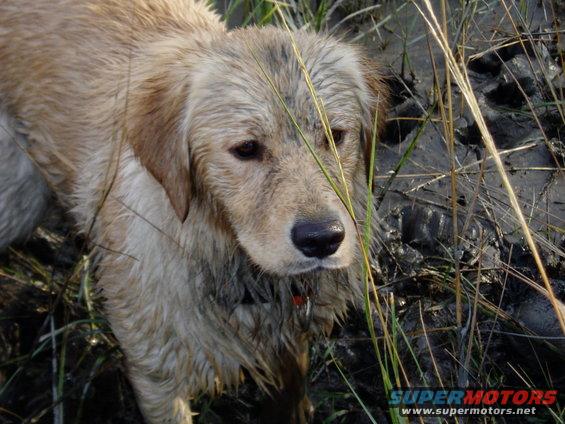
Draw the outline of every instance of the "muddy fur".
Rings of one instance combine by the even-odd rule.
[[[242,367],[270,393],[293,393],[287,421],[305,421],[308,407],[300,387],[305,375],[307,344],[313,338],[326,332],[361,295],[356,225],[362,222],[366,191],[367,143],[376,109],[384,117],[386,93],[376,66],[365,60],[356,48],[323,36],[301,32],[293,34],[332,127],[343,132],[343,140],[338,147],[347,188],[353,198],[357,224],[352,219],[320,171],[262,72],[266,71],[333,178],[340,174],[293,50],[290,35],[276,28],[252,28],[227,32],[219,18],[202,3],[191,0],[103,0],[10,0],[0,3],[0,99],[5,110],[4,123],[23,127],[29,141],[27,154],[51,188],[76,219],[78,229],[91,240],[98,263],[98,284],[109,320],[126,355],[129,372],[142,411],[148,422],[190,423],[192,418],[188,400],[201,392],[217,394],[242,382]],[[346,234],[336,253],[321,259],[304,256],[292,243],[289,231],[297,221],[335,219],[342,223]],[[240,160],[232,150],[249,139],[260,143],[262,155],[252,160]],[[39,203],[23,191],[9,191],[14,183],[9,179],[0,181],[0,193],[11,192],[9,206],[22,200]],[[28,218],[27,225],[32,228],[37,219]],[[0,221],[0,229],[14,227]],[[0,219],[13,220],[3,211]]]
[[[15,242],[25,241],[35,227],[40,221],[46,209],[50,195],[49,190],[43,178],[25,152],[28,146],[25,135],[17,132],[17,123],[0,109],[0,188],[0,240],[0,252]]]

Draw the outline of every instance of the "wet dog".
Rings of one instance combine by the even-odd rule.
[[[361,294],[356,224],[326,177],[351,196],[356,219],[362,220],[367,190],[367,157],[375,115],[383,119],[386,94],[379,71],[354,48],[332,38],[300,31],[292,34],[277,28],[252,28],[229,31],[203,2],[184,0],[6,0],[0,3],[0,176],[0,245],[25,237],[37,223],[51,190],[73,215],[80,231],[86,234],[96,251],[98,284],[104,298],[106,314],[126,356],[129,374],[147,422],[189,423],[192,419],[188,399],[201,392],[217,394],[242,382],[242,368],[263,388],[278,398],[282,422],[305,422],[311,410],[304,391],[308,343],[314,336],[327,333],[333,324]],[[305,74],[306,70],[331,128],[324,128]],[[341,163],[336,162],[333,142]]]

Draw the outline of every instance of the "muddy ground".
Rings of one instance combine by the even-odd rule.
[[[449,154],[434,88],[433,61],[439,70],[438,82],[443,83],[442,58],[412,5],[393,2],[346,22],[347,37],[367,46],[372,55],[386,65],[393,96],[386,132],[376,149],[377,174],[375,195],[380,231],[376,234],[374,271],[383,308],[394,313],[407,338],[398,342],[403,367],[413,386],[523,386],[565,388],[565,343],[550,305],[536,288],[541,281],[493,162],[483,146],[479,131],[457,88],[453,86],[455,158],[457,173],[457,239],[454,243]],[[122,365],[122,356],[105,320],[97,312],[95,299],[85,299],[92,271],[84,256],[88,251],[85,241],[72,235],[71,225],[55,206],[47,221],[28,242],[0,256],[0,423],[53,422],[53,386],[62,389],[65,422],[98,423],[137,423],[142,422]],[[466,38],[467,58],[484,52],[468,62],[469,78],[541,252],[557,298],[565,301],[565,193],[563,171],[565,161],[564,122],[553,102],[556,93],[562,103],[565,80],[560,64],[565,44],[555,31],[565,11],[558,3],[527,2],[528,28],[518,28],[518,38],[502,7],[481,3]],[[347,321],[334,329],[332,337],[313,346],[309,393],[316,406],[316,422],[363,423],[371,421],[353,392],[358,395],[378,424],[388,422],[382,375],[370,339],[365,312],[352,310]],[[218,399],[196,399],[200,423],[253,423],[262,396],[250,382],[237,392]],[[457,263],[463,283],[463,338],[457,330],[453,279]],[[536,418],[495,419],[499,422],[559,422],[546,411]],[[337,9],[335,21],[363,5],[350,2]],[[71,322],[55,345],[44,334]],[[53,351],[65,362],[64,371],[53,376]],[[472,337],[470,358],[460,357],[461,345],[466,346]],[[374,316],[376,336],[384,335],[378,317]],[[337,361],[353,391],[335,366]],[[373,24],[386,16],[386,24]],[[450,2],[454,12],[460,2]]]

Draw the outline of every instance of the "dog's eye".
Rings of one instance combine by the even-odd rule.
[[[234,147],[230,150],[233,155],[242,160],[260,159],[263,149],[261,145],[256,141],[252,140],[248,140]]]
[[[336,146],[339,146],[343,141],[345,133],[345,131],[338,129],[332,129],[331,131],[332,137]],[[326,136],[326,141],[327,145],[330,145],[330,141],[329,141]]]

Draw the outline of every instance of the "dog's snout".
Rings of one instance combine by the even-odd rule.
[[[311,222],[302,222],[296,223],[292,229],[291,234],[292,240],[294,244],[305,256],[310,257],[324,258],[331,255],[337,251],[345,236],[345,231],[342,223],[338,220],[329,220],[331,221]]]

